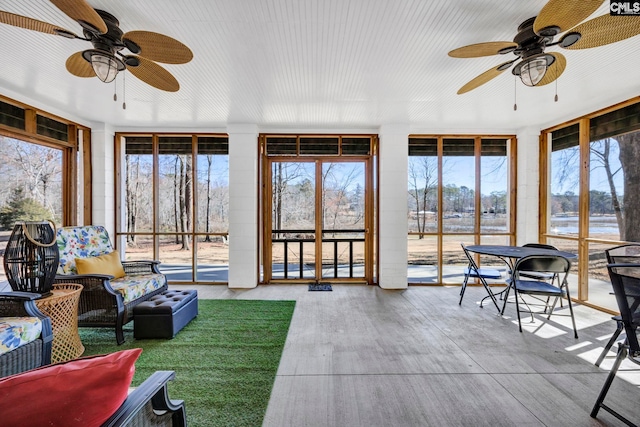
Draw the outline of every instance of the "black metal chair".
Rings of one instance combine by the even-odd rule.
[[[539,280],[548,281],[552,283],[559,278],[558,274],[553,273],[539,272],[529,272],[521,271],[520,276],[534,279]],[[558,248],[552,245],[539,243],[528,243],[523,245],[523,247],[541,248],[543,249],[558,250]],[[560,307],[563,307],[562,299],[560,299]],[[559,281],[556,286],[560,286]]]
[[[500,311],[497,301],[486,280],[490,279],[494,280],[503,278],[500,270],[489,268],[479,268],[472,256],[462,242],[461,244],[462,248],[468,260],[468,265],[463,272],[465,276],[460,293],[459,305],[461,305],[468,282],[470,278],[478,278],[485,288],[497,309]],[[480,308],[485,300],[484,299],[481,301]]]
[[[566,297],[572,321],[575,338],[578,338],[577,330],[571,301],[567,278],[572,263],[564,256],[538,255],[531,255],[518,260],[514,267],[511,278],[506,281],[508,285],[501,313],[504,314],[510,290],[513,288],[520,333],[522,332],[521,317],[520,313],[525,312],[530,314],[533,322],[534,311],[530,307],[535,306],[545,307],[542,313],[546,313],[549,320],[551,315],[566,316],[565,314],[554,313],[554,309],[561,298]],[[557,274],[559,286],[543,280],[529,279],[523,278],[520,272],[541,272],[553,274]],[[528,302],[521,298],[523,294],[534,298],[536,302]],[[520,306],[521,301],[527,307],[527,311],[521,311]],[[547,297],[546,300],[539,297]]]
[[[640,346],[637,334],[640,323],[640,264],[608,264],[607,267],[619,310],[622,324],[626,334],[624,342],[620,343],[615,361],[609,374],[602,388],[590,415],[595,419],[601,407],[628,425],[632,426],[636,425],[603,402],[623,360],[628,357],[630,361],[640,365]]]
[[[556,279],[558,275],[554,273],[540,272],[533,272],[521,271],[520,276],[534,279],[548,281],[552,281]],[[547,249],[553,250],[557,250],[557,248],[551,245],[538,243],[528,243],[523,245],[523,247],[529,247]]]
[[[629,264],[640,263],[640,244],[630,243],[632,244],[624,244],[605,250],[606,259],[608,264],[631,263]],[[616,323],[616,329],[607,343],[595,363],[595,366],[600,366],[605,357],[624,329],[621,317],[619,314],[611,317]]]

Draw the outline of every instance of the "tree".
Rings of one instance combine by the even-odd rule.
[[[126,155],[125,158],[126,175],[125,179],[126,193],[127,219],[127,231],[135,234],[138,215],[138,198],[140,183],[139,179],[140,165],[140,161],[139,157],[135,157],[135,165],[132,164],[131,159],[132,156]],[[135,244],[135,235],[133,234],[127,234],[127,243]]]
[[[7,204],[0,211],[0,224],[5,229],[12,229],[15,223],[19,221],[35,221],[48,220],[52,218],[52,212],[43,206],[33,198],[25,197],[23,189],[15,188]]]
[[[612,199],[610,194],[606,192],[597,190],[590,190],[589,194],[590,206],[590,215],[598,214],[603,215],[607,214],[611,212],[612,203]]]
[[[618,168],[616,171],[612,170],[610,158],[612,150],[612,138],[607,138],[601,141],[592,143],[590,149],[593,161],[591,166],[592,170],[602,167],[604,168],[611,194],[611,202],[616,218],[621,237],[623,236],[624,224],[623,214],[614,181],[615,175],[623,168]]]
[[[623,174],[623,183],[624,205],[622,227],[620,228],[621,240],[640,242],[640,197],[637,196],[640,192],[640,158],[640,131],[635,132],[613,137],[618,141],[619,147],[619,157]],[[620,205],[613,208],[620,210]]]
[[[33,199],[50,211],[49,217],[62,218],[62,150],[51,148],[11,138],[0,136],[0,167],[3,178],[3,188],[0,197],[4,203],[10,198],[14,189],[18,187],[23,188],[24,196]]]
[[[272,175],[273,213],[273,228],[280,231],[282,228],[284,213],[284,199],[288,189],[289,183],[296,181],[301,176],[305,169],[298,163],[292,163],[278,162],[272,164]]]
[[[322,186],[323,227],[336,230],[342,224],[338,224],[338,219],[344,219],[342,213],[349,205],[348,194],[348,190],[360,175],[361,169],[355,166],[350,169],[345,171],[345,167],[336,163],[330,163],[323,171]],[[361,219],[356,218],[354,225]]]
[[[191,156],[176,155],[176,170],[178,177],[176,185],[178,189],[176,208],[177,209],[176,218],[178,222],[177,232],[184,233],[180,235],[181,250],[190,250],[190,238],[186,233],[190,230],[191,226],[192,200],[192,165]]]
[[[418,232],[423,233],[426,231],[427,214],[430,210],[429,205],[430,200],[437,189],[437,162],[435,157],[421,157],[415,160],[410,158],[409,167],[409,193],[416,207],[416,217]],[[419,239],[423,239],[423,234],[419,234]]]
[[[206,242],[212,242],[209,234],[210,230],[211,201],[211,178],[213,155],[206,155],[207,163],[207,169],[206,192],[206,212],[205,219],[206,223],[205,230],[207,234],[204,240]]]
[[[492,191],[489,196],[490,206],[489,212],[494,214],[494,216],[498,214],[505,214],[507,209],[507,191]]]

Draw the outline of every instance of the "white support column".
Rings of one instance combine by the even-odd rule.
[[[115,236],[115,170],[114,147],[114,131],[109,125],[102,123],[94,123],[91,127],[92,131],[91,138],[92,188],[92,200],[93,204],[92,213],[92,222],[96,225],[103,225],[107,230],[110,236]]]
[[[538,242],[538,223],[539,217],[538,213],[539,201],[539,155],[540,151],[539,138],[540,130],[533,128],[527,128],[517,132],[518,144],[518,149],[517,159],[518,163],[517,174],[517,221],[516,228],[517,244],[519,245],[531,242]]]
[[[379,172],[379,221],[380,225],[379,236],[379,286],[386,289],[404,289],[408,287],[407,269],[408,259],[407,236],[408,231],[407,210],[408,137],[409,133],[408,125],[383,125],[380,129],[379,157],[380,163]]]
[[[259,282],[258,269],[258,149],[258,129],[256,125],[228,125],[229,143],[229,245],[229,288],[255,288]]]

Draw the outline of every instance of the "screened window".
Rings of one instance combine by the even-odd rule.
[[[122,195],[125,219],[118,226],[118,234],[127,259],[157,259],[161,261],[161,268],[171,282],[223,283],[228,281],[228,207],[229,203],[228,178],[228,138],[224,135],[120,135],[117,139],[124,147],[125,156],[121,165],[124,191]]]
[[[92,184],[78,179],[78,170],[89,163],[88,157],[79,163],[79,149],[85,142],[88,147],[89,130],[60,119],[55,119],[31,107],[0,97],[0,175],[3,179],[0,189],[0,237],[0,252],[3,251],[14,224],[21,221],[32,221],[51,220],[58,226],[77,224],[78,218],[78,201],[83,199],[82,189]],[[4,280],[4,271],[0,268],[0,281]],[[86,200],[87,210],[91,208],[90,200]]]
[[[637,172],[640,161],[640,103],[633,103],[620,108],[587,116],[573,124],[545,132],[550,143],[550,155],[548,159],[548,190],[546,194],[547,220],[540,224],[541,229],[548,242],[558,247],[578,254],[578,261],[573,267],[573,279],[578,289],[577,295],[579,300],[613,312],[617,309],[615,300],[610,293],[610,284],[606,267],[605,250],[626,242],[640,243],[640,216],[637,195],[640,191],[640,177]]]
[[[409,283],[461,283],[463,279],[463,269],[466,264],[460,244],[509,244],[516,238],[512,217],[514,201],[509,190],[512,186],[509,173],[516,161],[510,154],[515,146],[515,137],[489,137],[471,136],[449,137],[431,137],[413,136],[409,141],[408,178],[408,250],[409,262],[408,271]],[[490,264],[497,260],[487,258],[483,263]]]

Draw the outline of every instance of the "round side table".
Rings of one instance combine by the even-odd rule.
[[[53,285],[52,290],[52,295],[36,300],[35,303],[39,310],[51,319],[53,334],[51,363],[55,363],[65,361],[77,358],[84,352],[84,347],[82,344],[78,331],[78,305],[80,294],[83,288],[81,284],[63,283]]]

